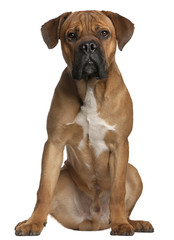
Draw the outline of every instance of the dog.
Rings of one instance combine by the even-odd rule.
[[[133,118],[133,112],[132,101],[115,60],[116,45],[121,51],[132,37],[134,30],[134,24],[126,18],[116,13],[108,11],[81,11],[64,13],[58,17],[47,22],[42,26],[41,31],[44,40],[49,49],[55,48],[60,38],[63,56],[67,65],[55,90],[47,121],[48,139],[45,144],[43,153],[40,185],[37,194],[37,202],[31,217],[27,220],[19,223],[15,229],[15,234],[20,236],[40,234],[47,222],[47,217],[50,213],[57,221],[67,228],[86,231],[107,229],[111,228],[111,235],[132,235],[136,232],[153,232],[154,228],[149,221],[136,221],[130,220],[130,215],[136,203],[142,192],[142,181],[136,168],[128,163],[129,148],[128,137],[132,130]],[[67,159],[62,168],[63,158],[63,152],[66,145]]]

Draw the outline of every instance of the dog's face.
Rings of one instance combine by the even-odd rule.
[[[115,34],[115,30],[113,25],[110,19],[104,14],[100,12],[93,11],[87,12],[76,12],[72,14],[68,18],[63,25],[60,38],[64,57],[68,65],[72,66],[72,75],[73,79],[79,80],[83,78],[88,78],[94,76],[100,79],[107,78],[108,67],[111,62],[115,52],[116,47]]]
[[[42,27],[42,33],[44,40],[49,48],[55,47],[59,39],[61,39],[61,43],[63,55],[67,65],[71,68],[72,72],[72,78],[76,80],[87,79],[91,77],[95,77],[99,79],[107,78],[109,69],[115,57],[116,45],[116,40],[117,38],[119,50],[121,50],[131,37],[133,33],[134,27],[132,23],[127,19],[115,13],[110,12],[88,11],[82,11],[84,12],[65,13],[55,19],[53,19],[46,23]]]

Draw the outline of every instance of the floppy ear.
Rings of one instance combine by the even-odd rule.
[[[62,25],[70,14],[71,14],[71,12],[68,12],[64,13],[58,17],[47,22],[41,27],[41,31],[44,42],[46,43],[49,49],[50,49],[54,48],[57,44],[58,43],[58,39],[60,39],[60,33]]]
[[[116,13],[115,13],[108,11],[101,11],[108,17],[109,17],[113,24],[115,28],[116,34],[116,38],[118,42],[118,46],[121,51],[125,45],[131,38],[133,34],[134,30],[134,25],[131,21],[124,17]]]

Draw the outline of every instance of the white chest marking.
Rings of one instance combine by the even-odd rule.
[[[110,130],[114,131],[116,125],[111,126],[104,120],[98,116],[97,109],[97,105],[93,90],[92,88],[88,87],[87,86],[87,91],[85,99],[80,111],[73,122],[79,124],[83,129],[83,138],[80,142],[79,145],[79,149],[82,150],[85,145],[85,141],[88,133],[89,135],[89,140],[94,150],[96,157],[100,157],[98,156],[104,151],[108,149],[108,148],[105,143],[104,138],[107,131]]]

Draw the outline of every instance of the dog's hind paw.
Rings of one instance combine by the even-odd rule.
[[[154,232],[154,229],[151,223],[147,221],[137,221],[129,220],[129,223],[134,227],[134,231],[137,232],[145,232],[150,233]]]

